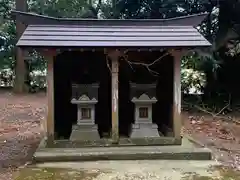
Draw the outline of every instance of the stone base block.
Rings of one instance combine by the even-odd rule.
[[[138,124],[133,124],[132,127],[132,132],[130,137],[133,138],[140,138],[159,137],[158,126],[156,124],[148,123],[140,123]]]
[[[98,129],[97,125],[74,125],[72,129],[72,134],[71,132],[70,140],[99,140],[100,138],[98,131]]]
[[[161,144],[165,146],[153,145],[148,146],[145,144],[134,146],[123,146],[119,147],[113,146],[114,147],[105,146],[105,147],[98,144],[95,148],[87,146],[84,149],[82,145],[62,148],[57,147],[51,148],[37,149],[33,157],[34,163],[59,162],[64,162],[81,161],[83,162],[91,160],[93,161],[112,160],[212,160],[212,154],[210,150],[206,148],[197,148],[194,144],[184,137],[182,145],[176,145],[166,146],[166,144]],[[82,179],[87,179],[86,177]]]

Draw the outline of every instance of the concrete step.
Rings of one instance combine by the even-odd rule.
[[[133,147],[108,147],[86,148],[50,148],[38,149],[34,156],[34,160],[36,163],[45,162],[50,162],[83,161],[88,161],[111,160],[211,160],[212,158],[210,150],[205,148],[188,147],[178,146],[135,146]]]

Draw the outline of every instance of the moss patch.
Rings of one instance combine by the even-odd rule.
[[[91,180],[97,177],[101,172],[96,170],[97,171],[87,171],[81,170],[77,171],[72,169],[52,168],[26,168],[20,171],[15,174],[15,180],[70,180],[74,179],[79,180]]]

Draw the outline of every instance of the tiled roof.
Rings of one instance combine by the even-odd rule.
[[[70,25],[29,25],[16,45],[20,46],[24,46],[41,47],[45,46],[50,47],[164,47],[185,47],[208,46],[212,45],[193,27],[189,26],[114,26]]]

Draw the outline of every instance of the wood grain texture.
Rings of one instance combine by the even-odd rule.
[[[47,94],[48,104],[47,121],[47,129],[46,127],[47,140],[48,144],[52,144],[54,140],[54,79],[53,66],[54,62],[53,61],[54,55],[50,53],[44,56],[47,58]]]
[[[181,129],[182,125],[181,120],[181,59],[183,55],[183,51],[174,51],[173,50],[172,55],[174,58],[174,69],[173,88],[174,86],[173,93],[173,113],[172,111],[173,121],[174,137],[176,138],[180,138],[181,136]]]
[[[112,61],[112,139],[114,143],[118,143],[119,139],[119,111],[118,113],[119,108],[119,104],[118,89],[118,71],[119,67],[118,60],[118,56],[114,56],[116,57],[111,59]]]

